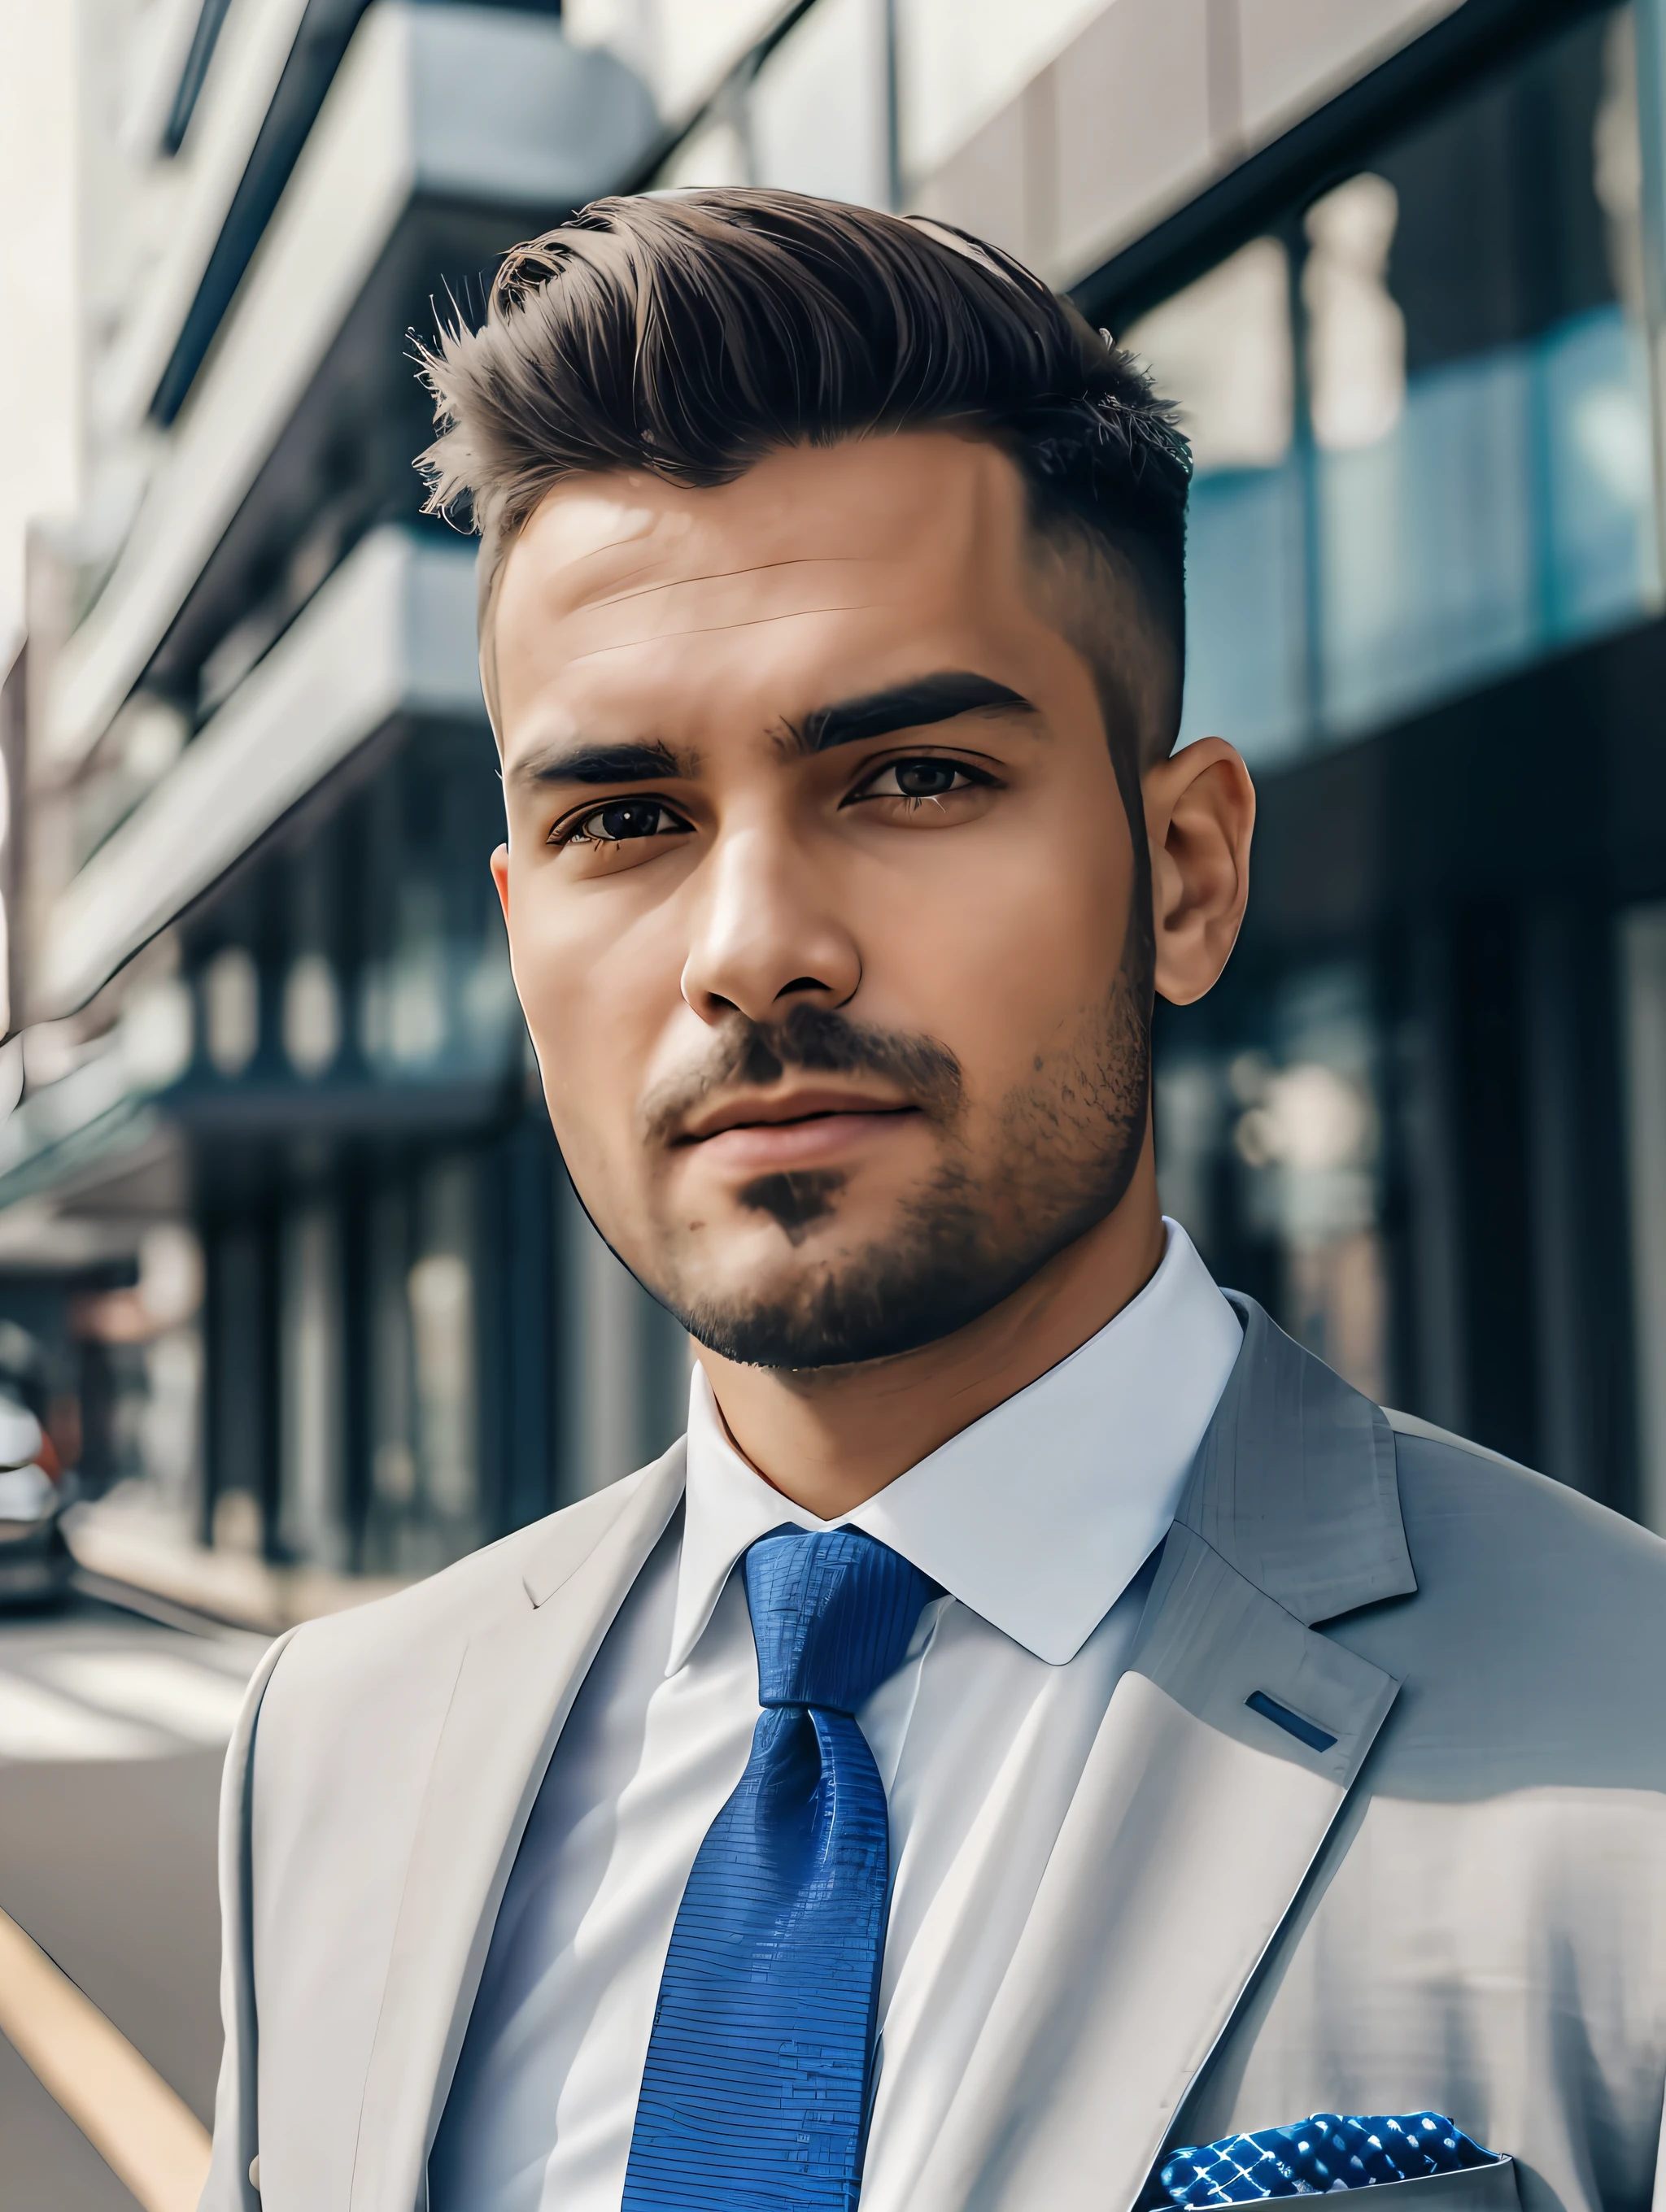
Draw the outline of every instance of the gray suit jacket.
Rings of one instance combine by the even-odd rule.
[[[1654,2191],[1666,2054],[1666,1545],[1554,1483],[1369,1403],[1243,1302],[1246,1339],[1164,1547],[1129,1670],[1117,1686],[1012,1961],[939,2141],[903,2202],[873,2177],[862,2212],[1127,2212],[1164,2146],[1334,2112],[1444,2111],[1516,2166],[1394,2186],[1483,2205],[1633,2212]],[[256,1679],[227,1764],[222,1836],[227,2042],[206,2208],[271,2212],[413,2212],[512,1861],[556,1739],[614,1613],[682,1496],[681,1446],[639,1474],[384,1603],[307,1625],[275,1646]],[[1247,1702],[1258,1692],[1305,1725],[1306,1740]]]

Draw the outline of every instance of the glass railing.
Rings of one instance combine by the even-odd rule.
[[[1189,543],[1188,700],[1183,739],[1217,732],[1237,742],[1255,766],[1274,767],[1318,746],[1346,740],[1526,665],[1553,652],[1647,617],[1661,602],[1645,353],[1642,337],[1617,305],[1571,317],[1534,338],[1412,374],[1395,425],[1372,444],[1330,453],[1299,441],[1276,467],[1201,472],[1194,491]]]

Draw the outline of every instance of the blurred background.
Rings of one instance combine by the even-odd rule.
[[[544,1115],[485,866],[500,806],[474,661],[471,545],[416,513],[426,421],[409,346],[453,301],[476,314],[501,252],[604,191],[756,180],[942,216],[1009,246],[1152,363],[1195,443],[1186,736],[1225,733],[1249,757],[1262,802],[1250,921],[1225,985],[1158,1029],[1158,1107],[1164,1196],[1213,1266],[1365,1390],[1547,1472],[1666,1533],[1666,642],[1661,577],[1666,310],[1666,0],[0,0],[0,407],[9,430],[0,477],[0,970],[14,1040],[0,1049],[0,1394],[33,1414],[82,1609],[0,1642],[0,1758],[70,1770],[0,1893],[58,1899],[39,1839],[100,1825],[151,1880],[154,1828],[109,1808],[168,1747],[210,1772],[226,1699],[146,1705],[131,1672],[63,1664],[131,1643],[234,1677],[259,1644],[204,1634],[207,1620],[260,1633],[433,1568],[640,1463],[681,1428],[686,1344],[599,1244],[573,1197]],[[188,1939],[131,1967],[197,2022],[156,2063],[205,2117],[214,2046],[206,1782],[168,1821]]]

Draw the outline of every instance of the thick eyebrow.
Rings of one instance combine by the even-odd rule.
[[[687,778],[692,773],[691,765],[683,762],[663,743],[640,744],[582,743],[566,750],[536,755],[510,769],[511,781],[536,787],[546,784],[601,785],[661,781],[667,777]]]
[[[814,709],[798,725],[788,724],[794,742],[805,754],[817,754],[843,744],[872,740],[900,731],[927,726],[983,709],[1004,708],[1031,715],[1037,712],[1032,703],[1005,685],[971,672],[945,671],[866,696]]]
[[[856,698],[813,709],[800,724],[787,723],[795,749],[808,755],[913,728],[925,727],[975,712],[998,708],[1034,715],[1034,704],[1005,685],[971,672],[947,671]],[[571,784],[599,786],[692,777],[697,764],[682,759],[661,742],[609,744],[582,742],[567,750],[535,755],[509,770],[510,781],[524,785]]]

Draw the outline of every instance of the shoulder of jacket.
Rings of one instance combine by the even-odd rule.
[[[1624,1556],[1646,1577],[1666,1577],[1666,1542],[1635,1521],[1567,1485],[1498,1452],[1414,1415],[1383,1408],[1393,1434],[1403,1501],[1408,1483],[1429,1499],[1448,1493],[1450,1504],[1464,1499],[1483,1515],[1502,1512],[1516,1525],[1520,1543],[1568,1547],[1570,1563],[1580,1558],[1589,1565]]]
[[[1522,1463],[1414,1415],[1386,1407],[1380,1408],[1395,1434],[1445,1447],[1460,1453],[1524,1474],[1535,1473]]]

